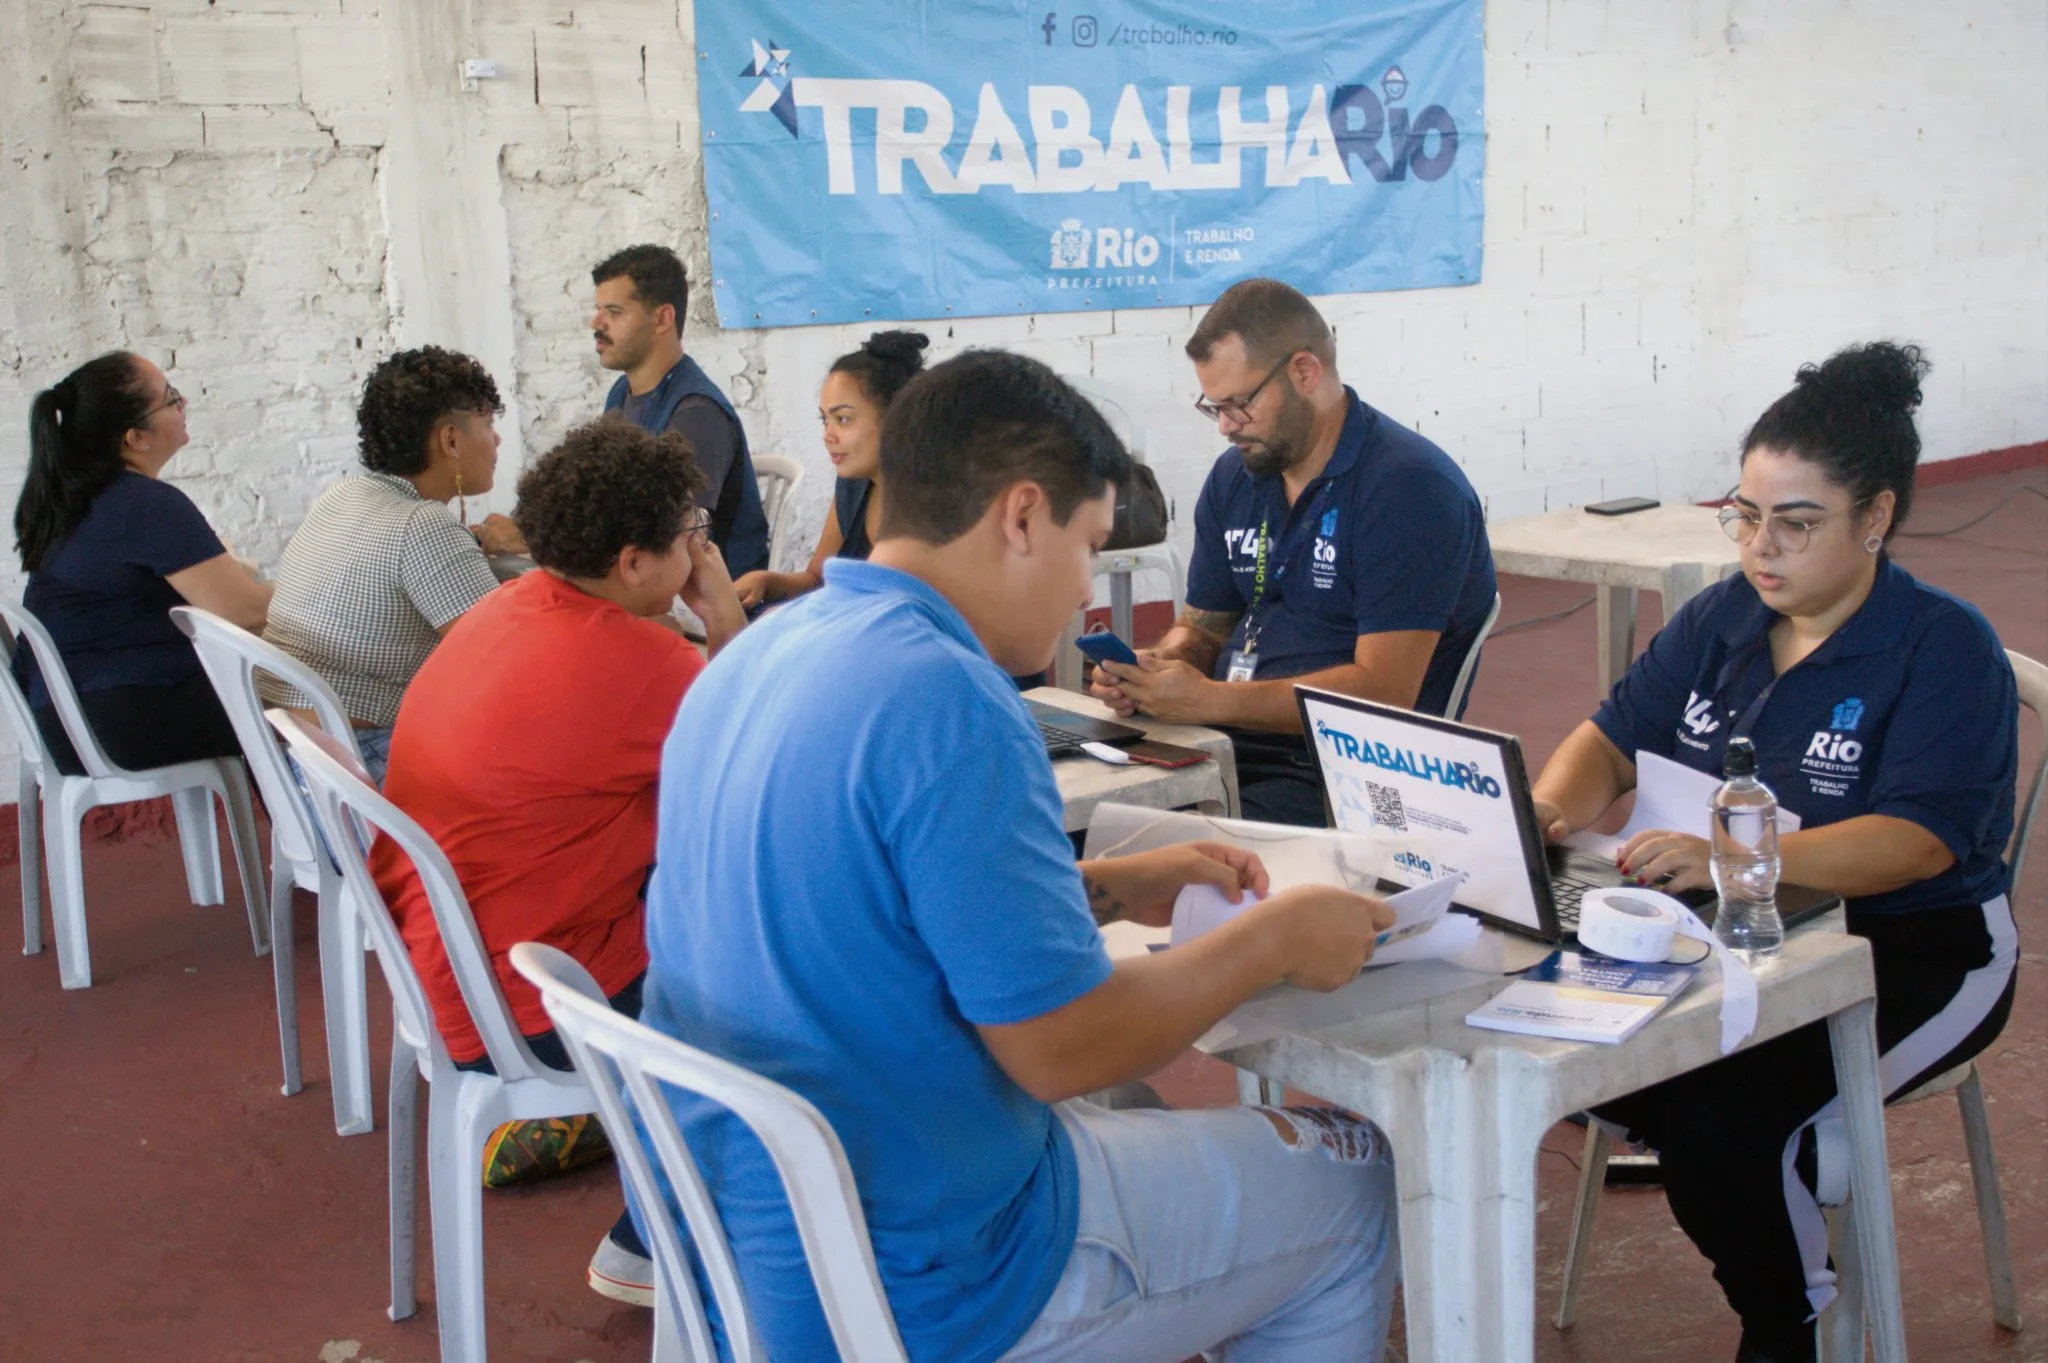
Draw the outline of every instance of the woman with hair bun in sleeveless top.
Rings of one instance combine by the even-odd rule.
[[[880,467],[880,439],[883,420],[894,397],[923,369],[928,337],[916,331],[892,330],[874,333],[855,351],[836,359],[822,387],[819,402],[825,447],[837,473],[833,513],[826,521],[810,563],[800,572],[755,571],[742,575],[734,584],[743,605],[750,611],[766,603],[792,598],[822,586],[824,562],[834,557],[866,559],[879,526],[883,492]]]
[[[1877,990],[1877,1035],[1888,1098],[1977,1055],[2001,1032],[2012,1006],[2018,945],[2004,850],[2014,824],[2017,704],[2014,674],[1990,624],[1972,605],[1917,581],[1886,550],[1910,507],[1920,443],[1913,418],[1928,365],[1916,347],[1874,342],[1800,369],[1795,386],[1760,416],[1744,440],[1739,489],[1720,522],[1741,549],[1743,575],[1711,586],[1674,615],[1596,713],[1561,745],[1534,786],[1538,821],[1552,842],[1590,824],[1635,783],[1637,754],[1648,751],[1717,777],[1730,739],[1750,738],[1760,777],[1803,825],[1780,840],[1783,880],[1843,896],[1848,930],[1871,942]],[[1820,1207],[1846,1196],[1846,1149],[1827,1032],[1818,1022],[1602,1107],[1595,1114],[1659,1151],[1669,1204],[1680,1225],[1708,1259],[1743,1328],[1737,1363],[1803,1363],[1816,1357],[1814,1317],[1835,1295]],[[1681,890],[1712,886],[1706,840],[1675,830],[1648,830],[1619,849],[1620,868],[1637,882]]]

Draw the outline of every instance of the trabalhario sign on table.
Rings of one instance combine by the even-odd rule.
[[[885,0],[825,5],[809,0],[724,0],[698,6],[699,95],[711,223],[714,293],[723,324],[740,327],[1207,303],[1238,278],[1271,274],[1318,294],[1476,283],[1481,270],[1482,0],[1253,0],[1224,8],[1151,0],[1060,11],[993,0]]]

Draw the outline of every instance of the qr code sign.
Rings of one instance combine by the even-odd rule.
[[[1370,782],[1365,782],[1371,804],[1373,824],[1393,830],[1404,832],[1408,830],[1404,807],[1399,789]]]

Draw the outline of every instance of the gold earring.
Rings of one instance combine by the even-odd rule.
[[[458,519],[460,524],[467,526],[466,499],[463,493],[459,454],[455,466],[455,493],[458,504]]]

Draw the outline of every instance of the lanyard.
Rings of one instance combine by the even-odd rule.
[[[1242,653],[1255,654],[1257,639],[1262,627],[1256,617],[1265,593],[1269,545],[1269,519],[1262,517],[1257,544],[1253,597],[1247,609]]]
[[[1744,675],[1761,659],[1768,665],[1769,651],[1769,637],[1767,632],[1760,640],[1755,641],[1724,664],[1713,690],[1717,700],[1737,677],[1738,671]],[[1730,742],[1737,737],[1748,737],[1781,678],[1774,675],[1754,699],[1736,718],[1729,735]]]

